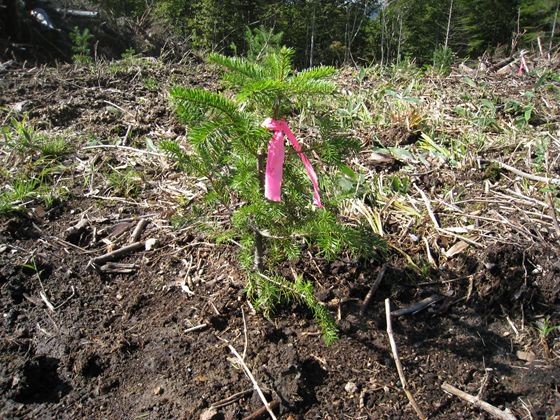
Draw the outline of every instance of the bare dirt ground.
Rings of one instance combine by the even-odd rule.
[[[560,81],[546,79],[546,89],[536,90],[537,76],[455,76],[422,79],[422,86],[409,90],[409,79],[398,74],[389,80],[345,70],[338,79],[342,92],[363,92],[365,110],[375,116],[370,125],[357,123],[354,132],[366,146],[356,165],[367,171],[366,182],[381,182],[405,175],[414,181],[404,196],[381,191],[376,206],[391,251],[384,261],[355,261],[345,257],[329,263],[310,252],[294,266],[316,282],[316,297],[333,311],[340,330],[340,339],[329,347],[324,344],[309,312],[299,305],[286,306],[270,320],[253,311],[244,294],[245,273],[236,264],[236,245],[216,243],[192,224],[180,222],[180,209],[195,200],[204,180],[188,179],[156,148],[159,140],[184,138],[185,130],[172,116],[167,101],[167,88],[175,83],[217,88],[218,75],[200,63],[168,64],[148,58],[86,66],[26,67],[13,64],[0,72],[0,102],[4,136],[0,150],[2,192],[13,189],[15,176],[41,173],[49,191],[27,196],[18,210],[0,215],[0,304],[3,326],[0,330],[0,414],[2,418],[197,418],[215,408],[214,418],[245,418],[264,406],[226,344],[231,344],[243,357],[269,401],[275,401],[278,418],[415,418],[414,412],[402,390],[385,329],[384,298],[390,298],[394,309],[405,308],[433,295],[436,303],[414,314],[392,317],[395,337],[408,384],[422,411],[433,419],[490,418],[483,411],[441,390],[444,381],[520,418],[553,418],[560,413],[560,270],[557,221],[559,195],[554,183],[528,179],[491,162],[509,163],[525,173],[537,173],[533,162],[544,156],[539,176],[558,180]],[[48,166],[32,148],[24,154],[8,146],[7,133],[14,133],[9,118],[21,119],[25,112],[37,135],[64,139],[71,147]],[[469,134],[486,136],[477,146],[467,142],[464,149],[445,142],[446,153],[420,155],[431,145],[419,135],[430,124],[442,138],[457,139]],[[515,118],[527,118],[525,111],[507,111],[507,104],[527,99],[518,92],[534,90],[534,110],[522,128],[514,128]],[[140,243],[135,249],[94,267],[92,259],[132,243]],[[359,314],[365,297],[384,263],[387,271],[363,315]],[[540,153],[536,139],[547,139],[548,153]],[[381,117],[380,109],[392,111]]]

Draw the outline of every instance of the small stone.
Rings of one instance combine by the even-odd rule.
[[[163,389],[161,386],[158,386],[153,389],[153,394],[156,395],[162,395],[164,390]]]
[[[157,239],[153,238],[149,239],[145,242],[145,250],[148,251],[152,249],[156,246],[157,242]]]
[[[212,407],[203,412],[200,416],[200,420],[216,420],[218,417],[218,413],[216,408]]]
[[[30,101],[26,100],[23,100],[12,105],[12,110],[16,113],[21,113],[26,111],[29,110],[30,106]]]
[[[355,394],[358,390],[358,389],[357,385],[353,382],[348,382],[345,386],[344,388],[346,392],[347,392],[350,394]]]
[[[522,351],[518,351],[517,350],[516,355],[518,358],[518,359],[531,363],[535,361],[536,356],[533,352],[529,351],[530,352]]]
[[[18,385],[21,380],[21,378],[17,375],[16,375],[12,378],[12,382],[11,386],[14,387],[16,387]]]
[[[116,298],[117,300],[121,300],[123,299],[123,295],[121,293],[117,293]]]

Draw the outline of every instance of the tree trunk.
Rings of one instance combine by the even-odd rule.
[[[309,63],[309,67],[313,67],[314,43],[315,45],[315,33],[316,11],[316,7],[315,2],[313,2],[312,17],[311,27],[310,46]]]
[[[552,27],[549,45],[549,54],[552,52],[553,40],[555,33],[557,20],[560,3],[560,0],[558,0],[556,4],[556,9]]]
[[[400,55],[402,39],[402,16],[400,13],[397,18],[399,22],[399,32],[397,50],[397,55],[396,59],[398,65],[400,61]]]
[[[254,270],[261,273],[264,269],[264,239],[257,226],[253,226],[255,246],[254,253]],[[261,196],[265,194],[266,158],[266,152],[264,147],[261,147],[257,154],[257,171],[259,182],[259,188]]]
[[[381,14],[381,65],[383,65],[384,61],[384,28],[385,14],[383,6],[382,5]]]
[[[15,0],[8,0],[6,3],[6,35],[9,40],[13,42],[22,42],[23,38],[22,34],[23,34],[22,28],[23,10],[20,6],[19,2]]]
[[[453,0],[451,0],[450,5],[448,16],[448,20],[447,25],[445,42],[444,47],[447,48],[449,39],[450,31],[451,20],[453,7]]]
[[[364,3],[362,11],[356,8],[354,12],[354,16],[353,20],[352,27],[348,34],[348,42],[347,47],[348,59],[352,61],[355,64],[352,53],[352,49],[353,43],[356,38],[360,32],[365,19],[367,15],[367,5]],[[361,14],[360,19],[358,23],[358,14]]]

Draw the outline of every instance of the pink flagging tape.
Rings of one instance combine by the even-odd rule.
[[[283,167],[285,155],[284,140],[284,134],[286,136],[300,157],[312,183],[314,191],[314,195],[313,204],[320,208],[324,207],[323,206],[320,199],[318,181],[317,176],[309,160],[302,151],[300,144],[284,120],[275,120],[268,118],[262,123],[262,127],[274,131],[273,136],[268,145],[268,151],[265,182],[265,197],[270,200],[277,202],[281,201],[281,190],[283,175]]]

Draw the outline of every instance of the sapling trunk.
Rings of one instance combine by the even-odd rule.
[[[258,272],[263,271],[264,267],[263,254],[264,256],[264,240],[257,226],[253,228],[255,237],[254,240],[255,245],[254,258],[254,269]],[[265,186],[266,155],[265,152],[264,147],[260,147],[260,148],[257,154],[257,173],[259,181],[259,186],[260,194],[264,196]]]
[[[264,253],[264,240],[262,235],[257,228],[254,229],[255,241],[255,246],[254,265],[254,269],[258,272],[262,272],[264,269],[264,261],[263,257]]]
[[[255,245],[254,258],[254,270],[261,273],[264,269],[264,260],[265,246],[264,239],[257,226],[253,227],[255,237],[254,240]],[[257,153],[257,172],[259,183],[259,187],[261,196],[265,195],[266,160],[267,154],[267,146],[261,145]],[[276,120],[280,118],[281,108],[280,104],[281,100],[280,96],[277,96],[274,101],[273,114],[273,119]]]

